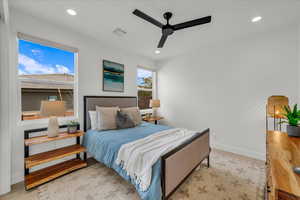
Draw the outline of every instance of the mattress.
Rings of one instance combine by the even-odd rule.
[[[162,195],[161,184],[161,162],[162,161],[158,160],[153,167],[152,172],[152,179],[150,187],[144,192],[140,190],[138,185],[130,178],[122,168],[115,163],[120,147],[124,144],[146,137],[150,135],[164,130],[171,129],[171,127],[167,126],[159,125],[155,125],[150,123],[142,122],[141,124],[133,128],[116,130],[99,131],[95,130],[88,130],[84,136],[83,140],[83,144],[87,149],[88,153],[89,153],[99,162],[103,163],[108,167],[113,169],[121,176],[126,180],[134,185],[142,200],[161,200]]]

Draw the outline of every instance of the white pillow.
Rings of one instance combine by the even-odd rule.
[[[90,121],[91,126],[91,130],[95,130],[99,128],[97,127],[98,125],[98,116],[96,111],[89,111]]]

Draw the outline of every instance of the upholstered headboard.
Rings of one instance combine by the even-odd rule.
[[[119,106],[120,108],[131,107],[136,107],[137,105],[137,97],[123,96],[84,96],[84,131],[86,131],[89,129],[90,129],[91,124],[90,123],[89,111],[93,111],[96,110],[96,106],[109,107],[115,106]]]

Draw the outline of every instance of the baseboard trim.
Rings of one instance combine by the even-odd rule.
[[[23,181],[24,181],[24,177],[23,173],[17,173],[13,175],[12,178],[12,185],[15,184],[19,183]]]
[[[0,187],[0,196],[8,193],[12,190],[11,189],[10,187]]]
[[[225,151],[237,154],[249,157],[264,161],[266,160],[266,157],[264,153],[248,150],[244,148],[231,146],[219,143],[215,143],[213,146],[213,148],[219,149]]]

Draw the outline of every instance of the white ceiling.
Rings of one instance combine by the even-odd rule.
[[[174,56],[197,49],[202,46],[214,42],[218,42],[242,37],[259,32],[286,26],[300,21],[300,0],[9,0],[11,7],[34,16],[59,24],[81,33],[105,42],[115,47],[154,59],[161,59]],[[161,30],[153,25],[134,16],[131,12],[136,8],[165,23],[162,14],[167,11],[173,12],[173,16],[170,23],[175,24],[209,15],[213,15],[212,24],[194,27],[178,31],[169,37],[164,47],[158,56],[154,52],[161,36]],[[111,33],[117,26],[123,29],[128,33],[124,36],[120,37]],[[66,14],[65,9],[72,8],[78,12],[78,15],[73,17]],[[251,18],[258,15],[262,16],[263,20],[255,24],[251,22]]]

